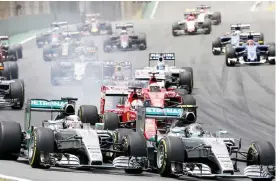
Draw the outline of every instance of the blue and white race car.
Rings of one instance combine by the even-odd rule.
[[[212,51],[214,55],[220,55],[225,53],[225,46],[229,44],[235,47],[236,46],[238,46],[243,43],[246,43],[248,39],[248,36],[251,35],[253,36],[254,41],[258,42],[259,44],[263,44],[264,38],[264,37],[263,33],[251,31],[250,30],[251,27],[250,24],[232,24],[231,27],[231,32],[229,32],[225,34],[222,36],[216,38],[212,43]]]
[[[262,45],[257,42],[254,41],[252,35],[250,35],[249,34],[247,43],[245,43],[239,46],[234,47],[230,45],[226,47],[226,51],[225,58],[227,67],[228,66],[234,66],[237,64],[265,64],[263,63],[275,64],[275,43],[265,44],[267,45]]]

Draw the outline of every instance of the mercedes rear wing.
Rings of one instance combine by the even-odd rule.
[[[105,96],[128,96],[128,95],[130,91],[131,90],[127,87],[123,86],[102,86],[101,88],[101,92],[105,94]]]
[[[211,9],[211,6],[205,5],[200,5],[195,8],[198,10],[203,8],[204,9]]]
[[[164,61],[173,62],[173,66],[175,66],[175,53],[150,53],[149,56],[149,67],[150,65],[151,67],[150,62],[155,61]]]
[[[131,28],[135,28],[134,27],[133,23],[128,23],[124,24],[116,24],[115,27],[117,29],[121,29],[126,30]]]
[[[248,31],[251,27],[251,25],[249,24],[231,24],[230,27],[231,31],[238,30],[243,30],[248,29]]]

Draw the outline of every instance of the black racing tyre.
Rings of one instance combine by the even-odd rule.
[[[123,138],[127,135],[132,132],[134,132],[134,130],[125,128],[120,128],[116,130],[115,129],[114,136],[114,143],[119,144],[123,144]],[[117,153],[115,153],[114,158],[119,156],[123,156],[123,154]],[[121,148],[120,146],[119,148]],[[120,151],[122,151],[121,149]]]
[[[51,84],[54,86],[58,85],[58,81],[55,79],[60,77],[60,66],[57,64],[53,64],[51,67],[51,73],[50,71],[51,79]]]
[[[182,163],[184,163],[187,157],[187,153],[184,147],[184,145],[182,139],[178,137],[173,137],[169,136],[164,138],[160,140],[157,150],[157,172],[163,177],[172,177],[174,176],[171,171],[171,163],[174,162],[178,163],[176,168],[180,170],[183,169]]]
[[[115,130],[119,128],[120,122],[119,116],[117,114],[110,112],[106,112],[105,114],[104,112],[103,119],[102,118],[104,125],[104,130]]]
[[[20,44],[16,44],[18,45],[13,45],[15,46],[17,51],[18,59],[22,59],[23,57],[22,49],[22,45]]]
[[[214,23],[214,25],[219,25],[221,22],[221,13],[219,12],[214,12],[212,16],[212,20],[216,21]]]
[[[179,35],[175,32],[173,31],[176,30],[180,30],[180,27],[178,23],[176,22],[177,23],[173,23],[172,28],[172,35],[175,37]]]
[[[139,50],[146,50],[147,48],[146,34],[145,33],[141,33],[138,38],[139,38],[139,43],[145,45],[143,46],[139,46]]]
[[[5,160],[17,160],[20,152],[21,146],[21,136],[22,132],[21,131],[21,127],[19,123],[10,121],[1,121],[0,124],[0,159]]]
[[[19,104],[17,104],[10,107],[13,109],[22,109],[24,105],[25,96],[25,92],[24,81],[19,79],[15,80],[14,81],[14,82],[10,84],[10,95],[12,99],[17,99],[19,100]]]
[[[250,146],[247,153],[247,166],[254,165],[259,165],[270,166],[275,165],[275,149],[271,143],[267,141],[254,141]]]
[[[218,50],[214,51],[213,52],[213,48],[222,48],[221,40],[220,37],[217,37],[216,39],[212,41],[212,49],[213,55],[220,55],[221,53],[221,51],[216,51]]]
[[[112,40],[108,39],[104,41],[103,45],[103,49],[105,53],[109,53],[111,50],[109,48],[105,48],[110,45],[111,45],[111,41]]]
[[[13,61],[17,61],[18,59],[18,54],[17,47],[15,46],[10,46],[8,49],[8,56],[9,58],[8,59]]]
[[[202,26],[204,29],[204,34],[210,34],[212,30],[212,24],[210,19],[205,19]]]
[[[180,69],[186,70],[184,71],[190,72],[192,81],[192,89],[194,87],[194,83],[193,79],[194,81],[193,72],[193,68],[191,67],[183,67]]]
[[[44,46],[38,42],[43,42],[44,40],[44,35],[42,34],[37,34],[36,37],[36,43],[38,48],[42,48]]]
[[[106,23],[105,25],[105,29],[106,29],[108,35],[112,35],[113,31],[112,30],[112,25],[110,23]]]
[[[228,62],[228,58],[236,58],[235,49],[231,46],[233,45],[226,45],[225,58],[226,66],[233,67],[231,66],[235,66],[235,64],[234,63]]]
[[[259,41],[261,41],[263,42],[259,44],[264,44],[264,34],[262,33],[260,33],[260,36]]]
[[[272,65],[275,65],[275,43],[269,43],[268,46],[269,44],[268,51],[268,57],[274,57],[274,59],[270,60],[269,59],[269,63]]]
[[[190,95],[183,95],[182,97],[183,101],[183,105],[191,105],[196,106],[196,100],[194,96]],[[195,114],[194,115],[195,118],[187,116],[187,120],[193,122],[196,120],[197,116],[197,108],[193,108],[193,110],[188,110],[191,111]],[[188,119],[191,118],[190,120]]]
[[[123,148],[126,155],[126,156],[135,157],[147,157],[147,151],[146,142],[143,135],[137,132],[128,132],[130,133],[123,137]],[[141,169],[125,169],[125,173],[130,174],[139,174],[143,173],[143,170]]]
[[[81,105],[78,110],[78,115],[82,123],[90,123],[91,126],[95,126],[96,123],[99,123],[99,119],[98,110],[96,106],[92,105]]]
[[[52,59],[47,56],[53,53],[52,50],[52,46],[50,45],[45,45],[43,48],[43,60],[46,61],[52,61],[50,60]]]
[[[181,72],[179,75],[179,86],[187,87],[186,88],[186,89],[190,95],[192,93],[192,89],[193,85],[192,80],[193,82],[190,72],[188,72],[184,71],[186,72]]]
[[[29,154],[29,163],[31,167],[36,168],[40,168],[47,169],[51,167],[49,166],[45,166],[42,164],[41,163],[41,155],[42,151],[43,153],[44,158],[50,157],[49,156],[50,153],[54,153],[55,143],[54,134],[52,130],[48,128],[41,127],[37,127],[32,134],[30,141],[29,148],[28,146]]]
[[[4,78],[5,76],[7,80],[18,79],[19,76],[18,73],[19,75],[18,70],[18,66],[16,62],[3,62],[4,66],[4,70],[2,71],[2,75]]]

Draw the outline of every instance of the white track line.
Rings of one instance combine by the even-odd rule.
[[[0,181],[1,179],[2,178],[7,179],[15,181],[33,181],[31,180],[26,179],[15,177],[9,176],[0,174]]]
[[[254,12],[259,4],[262,2],[260,1],[256,1],[252,6],[250,10],[250,11]]]
[[[154,19],[155,14],[159,3],[159,1],[156,1],[154,7],[150,16],[150,19]]]
[[[24,40],[20,42],[20,44],[24,44],[30,41],[35,38],[36,38],[36,36],[32,36],[32,37],[27,38]]]

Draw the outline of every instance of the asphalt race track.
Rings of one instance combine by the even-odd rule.
[[[213,56],[211,50],[211,43],[214,38],[228,31],[231,23],[250,23],[253,30],[264,32],[266,42],[273,42],[275,39],[275,16],[273,12],[249,12],[253,2],[210,2],[213,11],[221,11],[222,15],[222,24],[218,26],[214,26],[211,35],[207,35],[172,37],[171,30],[171,24],[175,21],[183,18],[183,13],[186,8],[192,8],[199,4],[206,4],[206,2],[160,2],[155,15],[155,20],[140,20],[135,23],[136,31],[142,31],[147,33],[147,38],[148,48],[146,51],[124,52],[105,54],[101,51],[99,55],[102,60],[112,59],[115,60],[131,60],[134,68],[140,68],[148,64],[148,54],[151,52],[161,52],[176,53],[177,67],[188,66],[194,67],[195,88],[194,93],[199,107],[198,116],[198,122],[202,123],[205,128],[211,131],[215,131],[219,129],[227,130],[233,136],[242,138],[242,145],[246,150],[251,141],[256,140],[275,142],[275,118],[274,113],[275,107],[274,103],[275,97],[275,67],[270,65],[256,66],[247,66],[233,67],[229,68],[225,66],[224,56]],[[69,86],[52,87],[50,83],[50,63],[47,63],[42,60],[42,50],[37,49],[34,40],[23,45],[24,53],[24,59],[19,61],[20,73],[20,77],[25,80],[27,98],[43,98],[54,99],[63,96],[74,96],[79,97],[81,104],[93,103],[98,105],[98,102],[92,94],[99,93],[98,89],[91,92],[91,97],[86,96],[85,99],[90,101],[84,101],[84,95],[81,87]],[[114,170],[77,171],[66,169],[51,168],[50,170],[45,170],[33,169],[24,161],[13,162],[5,161],[0,161],[0,173],[6,175],[14,176],[37,181],[46,181],[94,180],[117,181],[125,179],[131,179],[134,181],[139,181],[147,179],[147,181],[168,180],[174,180],[167,178],[161,178],[156,174],[145,173],[141,176],[126,176],[123,171]],[[23,124],[24,115],[24,111],[18,111],[2,110],[0,120],[16,121]],[[47,117],[39,116],[34,116],[32,120],[36,125],[41,124],[42,119],[47,119]],[[95,41],[102,50],[102,37],[96,37]],[[184,177],[184,180],[203,180],[201,179],[192,179]],[[241,165],[241,171],[245,165]],[[85,95],[90,95],[87,91]]]

